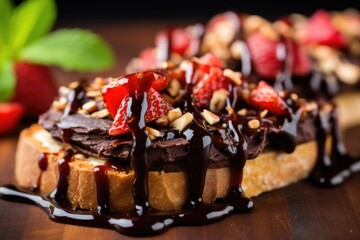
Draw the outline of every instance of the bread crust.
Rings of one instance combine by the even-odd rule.
[[[292,154],[280,152],[268,151],[263,153],[255,159],[247,161],[244,170],[242,186],[247,196],[252,197],[264,192],[283,187],[306,177],[315,164],[316,154],[316,143],[312,141],[298,146]],[[33,137],[36,133],[46,131],[39,125],[35,124],[27,129],[23,130],[20,136],[16,157],[15,176],[18,184],[27,187],[36,187],[40,177],[40,192],[49,193],[54,190],[57,184],[58,166],[58,159],[62,158],[65,150],[54,151],[44,146],[42,142]],[[187,198],[187,188],[188,182],[185,172],[164,172],[149,172],[149,200],[152,207],[160,211],[175,211],[181,209]],[[68,177],[68,189],[67,196],[72,207],[84,209],[97,209],[97,203],[95,181],[93,171],[94,165],[80,155],[75,155],[70,163],[70,173]],[[132,183],[134,176],[134,172],[117,171],[112,169],[108,171],[110,192],[110,207],[112,211],[123,212],[131,210],[135,204],[132,195]],[[216,199],[227,195],[230,178],[230,170],[227,168],[208,169],[206,177],[203,195],[203,201],[210,204]],[[38,162],[42,153],[47,153],[48,165],[47,169],[43,172],[39,169]]]

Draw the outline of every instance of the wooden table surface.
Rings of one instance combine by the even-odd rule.
[[[255,203],[255,209],[249,214],[233,215],[221,221],[209,225],[193,227],[175,227],[158,236],[149,239],[270,239],[360,239],[360,173],[351,178],[342,186],[331,189],[319,189],[306,180],[282,189],[267,193],[253,199]],[[131,239],[112,230],[77,226],[57,223],[50,221],[45,213],[38,208],[34,206],[0,200],[0,239],[88,239]],[[92,24],[88,23],[81,23],[65,26],[88,28],[102,35],[115,50],[118,60],[116,67],[106,72],[96,74],[65,72],[58,69],[52,69],[59,84],[74,80],[80,77],[109,76],[117,76],[122,74],[127,61],[145,47],[152,45],[155,32],[169,24],[169,22],[157,22],[103,23]],[[0,184],[14,183],[14,156],[17,144],[19,130],[5,136],[0,137]],[[347,143],[353,150],[359,152],[360,147],[359,138],[360,130],[350,132],[347,137]],[[185,21],[175,23],[185,24]]]

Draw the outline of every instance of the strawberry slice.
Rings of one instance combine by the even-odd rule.
[[[326,45],[334,47],[340,48],[345,46],[345,42],[344,38],[340,32],[335,28],[331,21],[331,17],[327,11],[323,10],[317,10],[311,17],[308,23],[305,40],[305,43]]]
[[[144,70],[148,69],[152,69],[156,68],[157,64],[156,52],[154,48],[147,48],[142,51],[141,52],[139,55],[141,66],[140,64],[139,69]]]
[[[195,85],[193,93],[196,100],[196,105],[199,107],[206,107],[208,106],[212,96],[215,91],[219,89],[223,88],[227,89],[228,80],[223,75],[223,71],[219,68],[211,67],[208,73],[203,74],[197,84]]]
[[[157,34],[156,39],[155,41],[157,46],[160,45],[161,42],[165,41],[165,42],[170,40],[171,42],[171,48],[170,50],[172,53],[176,53],[180,55],[185,55],[190,46],[191,42],[191,34],[187,31],[183,29],[179,28],[169,28],[168,30],[162,31]]]
[[[311,62],[306,52],[306,49],[301,45],[293,41],[292,41],[288,44],[291,44],[291,55],[293,59],[292,66],[292,73],[297,76],[303,76],[309,74],[311,70]]]
[[[268,84],[264,81],[260,81],[257,86],[257,88],[252,91],[249,99],[249,103],[253,106],[262,110],[266,109],[270,112],[274,114],[281,115],[285,115],[287,112],[287,106],[285,102],[278,94],[275,89]]]
[[[281,61],[277,57],[277,48],[278,42],[265,37],[261,32],[255,32],[249,36],[247,40],[248,47],[250,52],[254,68],[258,75],[264,78],[270,79],[274,79],[281,69],[282,65]]]
[[[199,58],[199,63],[203,65],[205,65],[209,67],[224,68],[224,64],[213,52],[209,52]]]
[[[135,97],[143,92],[147,92],[147,99],[148,107],[145,116],[145,122],[149,122],[158,119],[169,111],[171,107],[163,98],[160,93],[153,89],[161,86],[164,81],[165,76],[163,74],[149,71],[150,72],[141,72],[127,75],[112,82],[105,86],[102,92],[105,106],[114,119],[114,121],[109,131],[109,135],[119,135],[130,131],[127,121],[126,111],[129,103],[130,96]]]
[[[9,132],[18,124],[24,113],[24,108],[22,104],[9,102],[7,103],[0,103],[0,134],[8,133]]]

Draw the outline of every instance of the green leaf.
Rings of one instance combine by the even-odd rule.
[[[0,64],[0,102],[8,100],[13,96],[15,88],[16,79],[14,71],[12,62],[8,61],[1,61]]]
[[[54,0],[29,0],[25,1],[17,7],[16,7],[10,20],[9,31],[9,36],[8,43],[12,50],[16,51],[27,45],[29,43],[40,38],[48,33],[52,27],[56,18],[56,9],[55,5]]]
[[[53,65],[61,67],[66,70],[89,71],[101,71],[110,68],[114,63],[114,56],[112,50],[105,41],[101,39],[98,35],[89,31],[80,29],[62,29],[51,33],[22,50],[19,55],[19,58],[26,61],[46,65]]]
[[[11,4],[10,0],[0,0],[0,44],[1,42],[0,46],[6,42],[7,37],[9,20],[10,20],[12,14],[13,8],[12,4]]]

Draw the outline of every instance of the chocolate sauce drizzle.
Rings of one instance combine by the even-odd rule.
[[[186,83],[182,109],[194,115],[194,120],[183,133],[183,137],[188,140],[187,170],[188,176],[188,200],[181,212],[163,213],[156,212],[149,203],[148,181],[149,165],[147,154],[151,142],[148,136],[145,126],[145,113],[147,109],[147,93],[151,86],[152,79],[151,74],[139,73],[125,76],[129,79],[129,100],[126,113],[127,121],[134,139],[131,154],[131,165],[135,173],[133,184],[133,196],[135,203],[134,209],[127,213],[112,213],[109,201],[109,179],[108,172],[111,168],[111,164],[93,167],[93,172],[95,180],[98,205],[98,209],[85,211],[70,208],[67,200],[69,165],[73,157],[73,151],[67,150],[63,158],[59,160],[59,171],[57,188],[50,195],[40,195],[31,190],[11,185],[0,186],[0,197],[6,200],[30,203],[38,206],[44,210],[53,221],[81,225],[111,228],[128,235],[152,235],[160,233],[172,226],[206,224],[223,218],[233,213],[243,213],[251,211],[254,205],[253,201],[245,196],[241,186],[243,167],[248,159],[246,134],[250,131],[246,126],[246,122],[234,114],[226,117],[226,127],[218,126],[216,130],[210,132],[202,121],[201,113],[196,107],[193,96],[193,86],[196,75],[196,65],[193,61],[185,71]],[[334,105],[331,111],[319,111],[316,118],[318,155],[316,165],[311,175],[311,179],[318,185],[327,187],[339,185],[353,173],[360,170],[360,160],[351,158],[347,153],[340,137],[336,109]],[[210,149],[211,143],[226,151],[231,157],[230,189],[228,194],[220,203],[208,204],[203,203],[202,197],[210,156]],[[289,115],[284,118],[281,128],[277,129],[271,121],[261,121],[260,133],[264,139],[270,131],[279,141],[280,147],[287,152],[292,152],[296,148],[295,136],[302,110],[288,108]],[[278,58],[283,62],[283,69],[276,81],[276,85],[281,89],[292,89],[291,70],[292,61],[286,40],[282,39],[278,46],[285,53]],[[83,92],[82,88],[77,88],[68,95],[68,105],[64,112],[64,116],[72,113],[78,106],[78,101],[82,96]],[[172,29],[168,29],[163,43],[158,46],[161,54],[159,61],[170,60]],[[249,78],[253,73],[250,56],[245,54],[242,58],[242,67],[245,77]],[[230,94],[227,100],[228,107],[234,107],[237,103],[236,94]],[[44,154],[39,161],[39,167],[43,172],[47,167],[47,158]],[[242,32],[242,26],[239,19],[239,26],[236,40],[240,40],[246,47]],[[326,142],[330,134],[332,138],[331,153],[327,155]],[[69,132],[65,130],[62,136],[65,143],[69,138]],[[229,86],[230,93],[236,91]],[[141,84],[130,84],[141,81]]]

